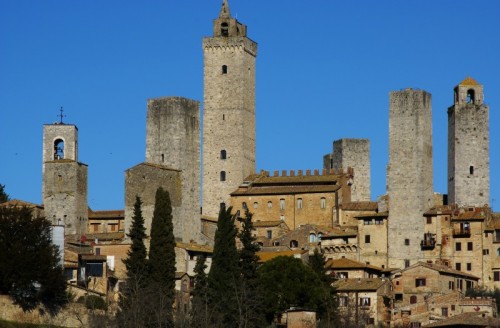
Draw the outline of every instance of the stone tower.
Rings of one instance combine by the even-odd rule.
[[[344,138],[333,142],[333,153],[325,155],[324,158],[323,168],[327,169],[342,170],[346,171],[349,167],[353,168],[354,173],[353,178],[353,182],[351,186],[351,201],[371,201],[370,182],[370,143],[368,139],[348,139]]]
[[[45,215],[54,225],[64,225],[65,229],[65,234],[85,234],[87,229],[88,211],[88,198],[87,165],[82,163],[78,162],[78,130],[76,126],[71,124],[66,124],[60,123],[48,124],[44,125],[43,143],[43,186],[42,197]]]
[[[126,171],[125,222],[125,230],[129,229],[133,215],[133,209],[136,195],[141,197],[143,215],[147,232],[149,235],[155,202],[155,196],[157,188],[161,187],[170,193],[172,208],[174,231],[175,239],[187,242],[194,241],[199,242],[201,237],[200,204],[200,135],[199,102],[194,100],[180,97],[165,97],[163,98],[149,99],[147,105],[146,150],[146,161]]]
[[[490,189],[489,154],[489,107],[483,103],[483,86],[479,84],[469,76],[454,88],[454,105],[448,109],[448,183],[449,203],[461,206],[480,206],[489,205]]]
[[[396,267],[403,268],[413,264],[423,257],[419,242],[424,238],[424,228],[423,213],[433,206],[433,166],[432,145],[431,94],[421,90],[406,89],[401,91],[390,92],[389,127],[389,164],[387,170],[387,185],[389,200],[388,239],[388,267]]]
[[[247,37],[247,27],[231,17],[227,0],[224,0],[218,18],[213,21],[213,37],[207,37],[203,38],[204,64],[203,172],[203,214],[208,216],[217,217],[221,203],[229,204],[229,193],[234,192],[248,175],[255,173],[255,156],[256,152],[255,127],[255,64],[257,52],[257,44]]]

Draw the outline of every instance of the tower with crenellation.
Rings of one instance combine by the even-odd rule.
[[[481,207],[485,205],[489,205],[490,189],[489,134],[489,107],[484,104],[483,86],[469,76],[454,88],[454,105],[448,109],[448,184],[449,202],[462,207],[471,206]]]
[[[255,122],[255,65],[258,45],[247,37],[247,27],[231,16],[227,0],[224,0],[218,17],[213,21],[213,36],[203,38],[204,66],[204,104],[203,127],[203,215],[217,217],[221,203],[228,204],[230,195],[246,177],[255,172],[256,143]]]

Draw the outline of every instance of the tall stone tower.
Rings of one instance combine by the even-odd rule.
[[[448,109],[448,183],[449,203],[461,206],[480,206],[489,205],[490,191],[489,136],[489,107],[483,103],[483,86],[479,84],[469,76],[454,88],[454,105]]]
[[[85,234],[87,229],[88,211],[88,198],[87,165],[82,163],[78,162],[78,130],[76,125],[61,123],[48,124],[44,125],[43,144],[43,187],[42,196],[45,215],[53,224],[65,226],[65,234]]]
[[[125,203],[125,230],[130,228],[136,195],[142,198],[142,210],[147,234],[150,233],[151,223],[155,202],[155,195],[157,188],[161,187],[169,192],[171,201],[175,239],[189,243],[191,241],[199,242],[201,237],[200,204],[200,135],[199,102],[194,100],[180,97],[166,97],[162,98],[149,99],[147,105],[146,150],[146,161],[126,171]]]
[[[433,168],[432,145],[431,98],[431,94],[421,90],[406,89],[401,91],[390,92],[389,127],[389,163],[387,171],[387,184],[389,200],[388,239],[388,266],[403,268],[415,263],[422,258],[420,243],[424,236],[424,228],[423,213],[433,206]]]
[[[350,167],[353,168],[354,173],[353,180],[351,187],[351,201],[370,201],[371,197],[370,186],[371,186],[370,175],[370,143],[368,139],[359,139],[345,138],[333,141],[333,153],[325,155],[323,159],[323,166],[325,169],[346,170]]]
[[[255,127],[255,63],[257,52],[257,44],[247,37],[247,27],[231,17],[227,0],[224,0],[218,18],[213,21],[213,37],[207,37],[203,38],[204,62],[204,92],[203,145],[203,214],[208,216],[217,217],[221,203],[229,204],[229,194],[235,190],[243,182],[244,178],[255,172],[255,156],[256,152]]]

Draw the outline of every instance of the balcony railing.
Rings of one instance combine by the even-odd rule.
[[[430,249],[434,249],[436,244],[436,240],[433,238],[431,239],[425,239],[421,241],[421,246],[422,250]]]
[[[470,237],[471,233],[470,228],[454,228],[453,231],[453,236],[456,237]]]

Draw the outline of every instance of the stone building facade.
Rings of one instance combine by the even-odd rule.
[[[418,246],[424,232],[423,225],[419,224],[423,213],[433,206],[434,199],[433,180],[431,104],[431,94],[421,90],[406,89],[401,91],[390,92],[389,125],[389,164],[387,170],[387,189],[390,205],[388,233],[388,240],[392,241],[388,245],[388,267],[407,267],[423,256]]]
[[[371,194],[370,190],[371,186],[370,176],[370,143],[368,139],[360,139],[344,138],[333,142],[333,152],[330,154],[326,154],[323,158],[323,168],[328,169],[340,170],[349,168],[349,167],[353,169],[353,180],[351,188],[351,201],[371,201]]]
[[[454,105],[448,109],[448,190],[450,203],[462,206],[474,206],[481,207],[489,204],[490,198],[489,129],[489,107],[483,103],[483,86],[468,76],[454,90]]]
[[[255,147],[256,143],[255,130],[255,61],[257,53],[257,44],[247,37],[246,26],[231,17],[227,0],[224,0],[219,17],[213,22],[213,36],[203,38],[204,64],[204,92],[203,167],[203,214],[208,216],[217,217],[221,203],[229,204],[229,196],[248,175],[255,173]]]
[[[49,219],[54,225],[59,225],[63,224],[65,227],[65,234],[85,234],[87,229],[88,211],[88,189],[87,166],[88,165],[78,162],[78,130],[76,125],[61,123],[48,124],[44,125],[43,142],[43,163],[42,174],[43,178],[42,189],[42,196],[45,217]]]

